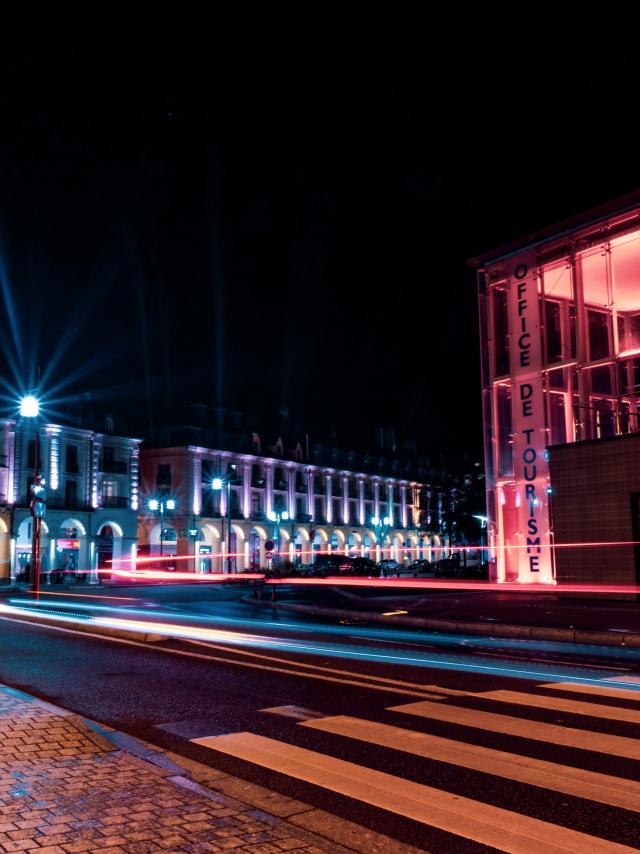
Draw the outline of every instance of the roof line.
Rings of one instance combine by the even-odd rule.
[[[640,205],[640,190],[637,190],[599,206],[589,209],[546,228],[535,231],[523,237],[468,259],[468,264],[474,267],[480,267],[514,253],[531,245],[542,243],[558,238],[582,226],[587,226],[615,213],[623,213]]]

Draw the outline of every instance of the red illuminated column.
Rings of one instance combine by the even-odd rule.
[[[514,469],[513,506],[509,500],[509,490],[504,490],[501,500],[506,502],[502,506],[503,541],[511,551],[509,563],[517,568],[517,581],[528,583],[554,583],[550,544],[548,494],[549,476],[546,454],[546,427],[542,381],[542,356],[536,259],[533,251],[514,257],[510,263],[508,281],[508,298],[512,383],[512,418]]]

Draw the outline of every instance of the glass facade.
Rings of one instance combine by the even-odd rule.
[[[542,240],[471,262],[478,267],[488,516],[491,547],[491,575],[494,580],[553,583],[553,533],[550,529],[549,504],[553,490],[546,463],[548,446],[636,432],[640,429],[640,203],[636,209],[608,210],[605,218],[594,216],[589,225],[548,231]]]

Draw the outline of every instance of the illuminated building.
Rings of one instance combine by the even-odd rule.
[[[140,554],[160,555],[161,535],[164,555],[195,556],[175,568],[201,572],[267,567],[268,553],[265,546],[270,540],[280,547],[280,558],[297,563],[312,563],[316,552],[323,551],[380,559],[391,557],[401,562],[423,557],[437,559],[449,540],[420,528],[420,496],[423,484],[414,478],[415,472],[403,467],[399,453],[396,460],[362,456],[314,446],[307,460],[308,439],[275,435],[269,440],[250,430],[222,436],[212,431],[192,429],[165,431],[141,451],[141,493],[145,499],[169,494],[176,502],[176,511],[161,531],[157,515],[145,511],[141,503],[138,538]],[[229,489],[212,489],[213,480],[231,478]],[[371,520],[390,520],[383,533]],[[271,517],[281,515],[277,528]],[[220,445],[235,449],[221,450]]]
[[[86,573],[86,580],[97,581],[97,570],[119,565],[121,558],[129,559],[135,546],[137,531],[139,440],[81,428],[18,418],[0,420],[0,579],[17,578],[30,560],[31,548],[30,485],[33,479],[36,448],[36,429],[38,433],[38,468],[45,476],[47,491],[47,511],[43,524],[42,571],[65,570],[70,574]]]
[[[478,271],[488,527],[493,580],[552,583],[564,559],[555,542],[550,510],[553,503],[562,499],[550,477],[548,446],[586,441],[585,450],[580,452],[581,465],[589,466],[589,442],[637,432],[639,428],[640,354],[640,192],[609,204],[471,260]]]

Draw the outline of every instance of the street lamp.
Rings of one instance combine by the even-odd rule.
[[[488,525],[489,520],[487,516],[479,514],[472,514],[474,518],[478,520],[481,524],[481,528],[480,557],[479,564],[482,564],[484,555],[483,554],[485,547],[486,530]]]
[[[371,517],[371,525],[374,529],[378,543],[378,544],[383,543],[386,536],[391,527],[391,519],[387,516],[381,519],[377,516]],[[383,551],[382,551],[382,555],[384,558]]]
[[[170,498],[165,499],[149,499],[148,504],[148,508],[153,512],[158,514],[160,518],[160,556],[163,556],[164,517],[165,510],[174,511],[176,507],[176,503],[174,499]]]
[[[289,513],[286,511],[274,511],[272,510],[268,512],[267,517],[273,523],[276,530],[276,549],[278,557],[280,561],[280,521],[289,521]]]
[[[33,481],[30,488],[31,495],[30,508],[32,519],[31,574],[31,585],[33,593],[38,597],[40,586],[42,521],[46,510],[46,485],[44,477],[39,473],[39,420],[40,406],[38,398],[33,394],[28,394],[21,398],[19,406],[19,413],[22,418],[35,418],[35,435]]]
[[[229,572],[231,566],[229,553],[230,549],[231,517],[231,495],[232,473],[235,473],[236,468],[236,464],[231,464],[226,477],[215,477],[212,481],[211,488],[216,491],[220,491],[226,486],[226,511],[227,521],[226,544],[227,572]],[[222,541],[225,542],[224,529],[224,516],[221,511],[222,537]]]

